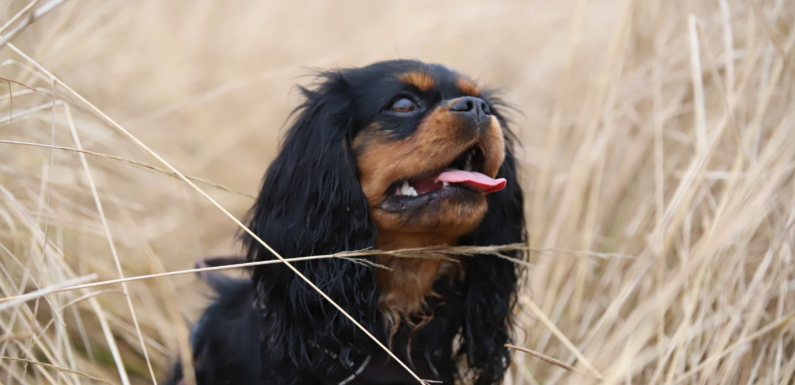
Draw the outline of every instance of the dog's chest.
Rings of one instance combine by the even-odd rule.
[[[381,294],[379,300],[379,307],[388,319],[396,317],[407,319],[416,316],[430,315],[426,300],[430,296],[439,296],[433,290],[434,283],[438,280],[449,280],[450,282],[463,279],[463,269],[458,257],[451,257],[452,260],[413,258],[403,258],[391,256],[379,256],[376,261],[392,270],[381,269],[377,273],[377,281]]]

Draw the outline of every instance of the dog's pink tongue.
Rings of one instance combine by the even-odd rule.
[[[504,188],[507,182],[504,178],[493,179],[481,173],[458,170],[450,170],[441,173],[436,179],[436,183],[442,182],[455,183],[463,183],[469,187],[485,193],[489,193],[498,191]]]

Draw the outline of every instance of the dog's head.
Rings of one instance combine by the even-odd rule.
[[[486,194],[501,190],[507,182],[504,178],[495,179],[505,156],[504,129],[495,107],[469,79],[440,65],[427,65],[415,62],[391,62],[378,64],[352,73],[346,77],[353,90],[353,107],[358,117],[363,118],[353,135],[352,148],[359,173],[359,182],[368,202],[369,216],[380,232],[419,233],[460,236],[471,231],[479,224],[487,210]]]
[[[499,110],[499,101],[468,78],[441,65],[402,60],[376,63],[362,68],[323,72],[314,88],[301,88],[306,100],[295,112],[295,119],[286,136],[280,152],[267,171],[260,196],[249,214],[249,228],[285,258],[307,256],[373,248],[393,248],[389,240],[434,237],[443,243],[466,245],[497,245],[523,241],[524,237],[522,194],[516,176],[512,134]],[[480,377],[498,379],[508,354],[504,348],[517,279],[516,267],[505,260],[484,256],[465,259],[467,293],[463,327],[470,337],[465,336],[462,348],[475,366],[491,372]],[[256,267],[253,278],[258,287],[260,305],[271,314],[284,313],[290,317],[271,317],[269,329],[282,331],[267,336],[271,339],[285,338],[318,341],[332,334],[335,341],[362,339],[354,327],[301,280],[278,264]],[[375,330],[381,325],[378,306],[379,292],[372,266],[334,258],[298,262],[294,265],[355,318]],[[251,238],[244,237],[250,261],[274,258],[265,248]],[[299,318],[322,317],[322,331],[307,323],[281,324]],[[489,337],[471,337],[480,333]]]
[[[468,78],[443,66],[406,60],[378,62],[367,67],[322,73],[317,88],[302,89],[307,101],[296,110],[297,118],[288,133],[280,153],[269,169],[257,204],[252,211],[250,223],[267,242],[292,243],[289,247],[275,247],[282,255],[291,257],[373,247],[376,233],[394,232],[459,237],[474,232],[489,211],[499,214],[504,207],[519,208],[516,194],[519,190],[512,153],[512,136],[499,110],[499,101]],[[279,239],[269,236],[267,229],[278,221],[280,227],[273,232]],[[287,233],[290,239],[280,239]]]

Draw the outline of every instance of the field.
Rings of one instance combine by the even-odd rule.
[[[240,219],[246,212],[286,127],[290,111],[301,101],[295,84],[310,84],[313,70],[361,66],[379,60],[409,58],[446,64],[474,77],[481,84],[501,88],[522,146],[520,153],[532,262],[520,300],[518,345],[574,366],[570,371],[517,350],[506,384],[795,384],[795,22],[795,0],[540,0],[479,2],[457,1],[319,1],[101,0],[35,1],[5,0],[0,7],[0,199],[0,384],[151,384],[161,379],[178,351],[186,349],[188,328],[211,298],[208,288],[191,273],[59,291],[73,285],[189,269],[198,257],[240,253],[236,225],[218,206]],[[170,167],[191,178],[206,197],[179,177]]]

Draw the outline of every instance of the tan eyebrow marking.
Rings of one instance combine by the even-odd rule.
[[[460,91],[465,95],[470,96],[479,97],[481,94],[481,90],[477,87],[475,83],[469,80],[464,78],[458,77],[456,80],[456,84]]]
[[[403,74],[399,78],[400,81],[410,84],[422,91],[426,91],[434,87],[435,83],[432,77],[425,73],[421,72],[414,71]]]

